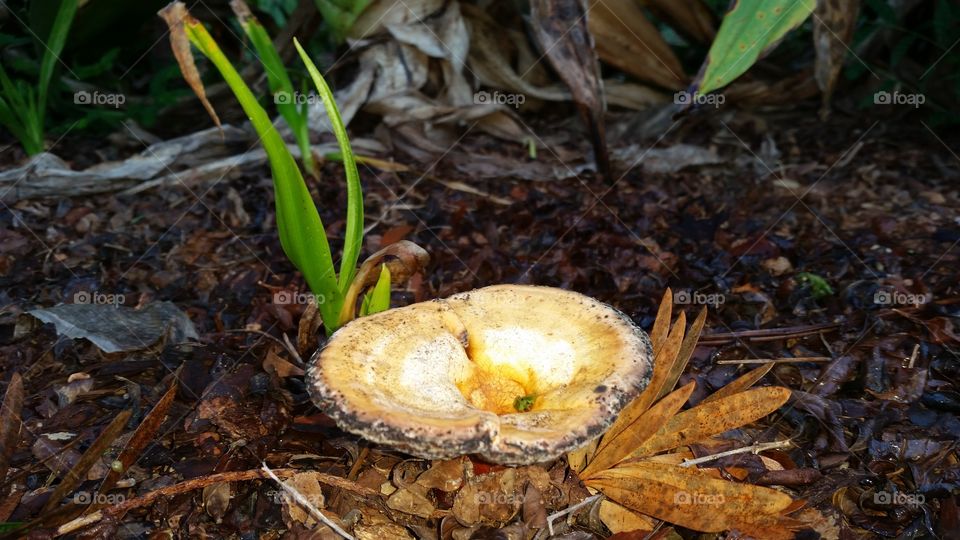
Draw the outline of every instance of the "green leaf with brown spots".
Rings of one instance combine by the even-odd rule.
[[[742,74],[762,56],[775,47],[788,32],[797,27],[808,18],[816,6],[816,0],[737,0],[725,16],[700,72],[700,76],[693,86],[695,93],[705,94],[727,85]]]

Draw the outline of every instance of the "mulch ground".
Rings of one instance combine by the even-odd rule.
[[[719,360],[781,359],[761,384],[785,385],[796,392],[788,407],[761,426],[796,445],[784,453],[797,468],[817,471],[785,482],[791,493],[821,511],[828,523],[819,526],[849,539],[866,535],[946,538],[960,530],[958,457],[960,349],[960,246],[958,138],[920,121],[838,116],[823,124],[808,116],[743,114],[722,122],[699,119],[657,141],[658,148],[681,142],[715,148],[725,163],[671,173],[648,173],[638,166],[612,184],[588,174],[566,180],[468,177],[443,160],[435,168],[412,164],[410,172],[361,171],[367,200],[366,254],[401,239],[413,240],[431,253],[430,268],[393,293],[396,306],[498,283],[528,283],[569,288],[610,303],[648,329],[667,286],[688,315],[711,303],[705,335],[680,383],[697,380],[694,403],[753,366]],[[6,522],[34,522],[34,536],[43,537],[65,520],[41,511],[57,485],[120,410],[134,411],[108,456],[117,452],[172,384],[178,388],[166,418],[131,470],[134,485],[114,491],[128,501],[185,480],[259,468],[262,459],[273,467],[315,470],[379,491],[376,474],[407,461],[341,432],[309,402],[302,377],[275,367],[297,363],[279,343],[285,333],[295,341],[302,305],[273,303],[277,291],[306,292],[305,284],[283,255],[275,231],[271,181],[266,168],[234,172],[214,184],[58,201],[22,201],[0,212],[0,367],[7,382],[16,370],[24,377],[23,431],[11,452],[0,517]],[[307,535],[308,529],[275,499],[276,488],[265,480],[234,481],[230,497],[214,489],[175,491],[99,525],[96,534],[130,538],[157,534],[268,537]],[[80,292],[112,296],[128,307],[168,300],[190,315],[201,341],[109,356],[84,340],[58,339],[51,325],[17,331],[17,319],[28,309],[72,302]],[[334,247],[342,239],[345,199],[340,165],[328,162],[312,187]],[[507,156],[522,166],[530,158],[482,135],[469,134],[454,154]],[[373,518],[348,515],[363,495],[324,483],[325,507],[346,521]],[[411,517],[370,502],[387,520],[424,533],[450,521]],[[590,152],[581,139],[570,137],[540,159]],[[109,468],[110,458],[90,470],[77,489],[95,489]],[[875,493],[909,494],[921,503],[877,504]],[[584,520],[577,527],[588,538],[604,534]],[[458,180],[483,194],[447,187]],[[544,467],[563,477],[563,464]],[[439,512],[451,503],[435,499]]]

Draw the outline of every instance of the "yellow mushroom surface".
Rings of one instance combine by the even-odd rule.
[[[307,375],[313,401],[345,430],[423,458],[447,458],[465,454],[479,454],[488,461],[507,464],[524,464],[547,461],[584,445],[610,427],[620,410],[648,384],[653,362],[648,336],[619,311],[587,296],[557,288],[522,285],[497,285],[391,310],[355,320],[337,331],[314,357]]]

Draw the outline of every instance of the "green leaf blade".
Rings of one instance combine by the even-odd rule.
[[[389,269],[385,263],[381,267],[381,272],[377,282],[374,287],[369,297],[369,303],[366,314],[371,314],[385,311],[390,308],[391,275]]]
[[[345,239],[339,277],[339,286],[341,293],[346,291],[354,277],[362,241],[364,221],[362,191],[355,159],[347,133],[331,90],[315,65],[310,59],[298,41],[294,38],[294,44],[312,79],[323,102],[333,130],[342,154],[347,186],[347,213]]]
[[[297,165],[269,117],[240,76],[202,24],[194,20],[185,23],[185,30],[190,42],[212,61],[237,98],[261,139],[269,160],[274,183],[278,231],[283,249],[291,261],[303,274],[311,290],[324,300],[319,306],[324,323],[329,333],[335,330],[342,296],[337,285],[337,277],[325,231],[318,212]]]
[[[804,22],[816,7],[816,0],[738,0],[724,17],[701,71],[702,75],[694,85],[695,93],[705,94],[725,86],[744,73],[765,53],[774,47],[784,35]]]

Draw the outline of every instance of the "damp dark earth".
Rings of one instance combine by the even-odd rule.
[[[958,131],[960,8],[949,2],[684,1],[680,2],[273,0],[195,3],[32,0],[0,4],[0,535],[13,538],[244,538],[468,539],[959,538],[960,525],[960,138]]]

